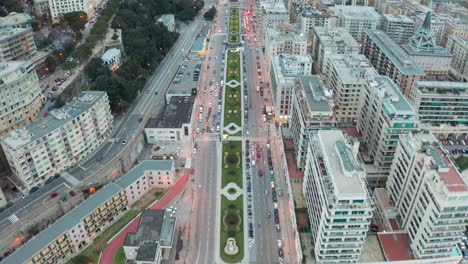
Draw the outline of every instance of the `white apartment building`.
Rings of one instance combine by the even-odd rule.
[[[54,23],[60,22],[60,18],[65,14],[71,12],[78,11],[82,11],[86,13],[88,17],[94,16],[95,10],[101,2],[101,0],[49,0],[49,7],[51,15],[52,21]]]
[[[0,137],[6,133],[34,120],[41,110],[44,103],[44,98],[41,91],[37,74],[32,63],[28,61],[11,61],[7,62],[0,62],[0,100],[1,104],[0,109]]]
[[[397,212],[396,221],[401,228],[408,232],[411,252],[418,259],[433,259],[460,255],[457,244],[460,240],[465,229],[468,216],[468,187],[467,183],[450,158],[446,156],[438,141],[432,134],[419,133],[415,134],[404,135],[400,139],[387,183],[390,200],[395,206]]]
[[[260,1],[260,9],[258,13],[258,17],[261,25],[265,33],[267,28],[271,27],[275,27],[280,24],[289,24],[290,20],[289,19],[289,14],[284,2],[282,1],[274,1],[269,0],[265,1]]]
[[[323,83],[318,75],[309,75],[307,76],[301,76],[297,82],[292,92],[292,98],[290,126],[296,154],[296,161],[298,169],[302,171],[305,169],[307,154],[311,133],[316,132],[320,129],[331,129],[336,128],[336,121],[333,109],[333,104],[331,92]]]
[[[303,187],[303,192],[307,207],[311,228],[311,234],[314,246],[315,259],[317,263],[357,263],[365,241],[371,220],[374,204],[368,192],[366,181],[366,171],[357,157],[359,145],[356,141],[354,145],[340,130],[321,130],[313,134],[310,141]]]
[[[324,27],[328,29],[335,28],[337,23],[337,17],[330,14],[325,10],[316,9],[314,8],[307,8],[300,13],[298,17],[298,22],[300,25],[301,32],[307,35],[312,34],[314,27]]]
[[[34,5],[33,6],[35,15],[39,17],[44,17],[42,16],[48,17],[50,16],[49,1],[47,0],[33,0]]]
[[[357,129],[362,135],[363,152],[362,157],[369,165],[371,162],[376,169],[374,174],[367,174],[369,185],[375,187],[380,187],[385,185],[386,178],[390,169],[400,135],[409,133],[415,129],[417,125],[417,116],[416,112],[394,83],[386,76],[374,77],[366,86],[362,96],[360,109],[357,122]]]
[[[113,116],[110,110],[108,97],[105,92],[95,91],[85,91],[79,98],[75,98],[60,109],[54,109],[23,128],[11,132],[0,141],[13,174],[17,176],[26,189],[30,189],[43,183],[48,179],[86,159],[99,145],[107,140],[112,128]]]
[[[292,90],[298,77],[311,74],[312,66],[312,60],[310,55],[303,56],[299,55],[283,54],[273,56],[270,74],[271,74],[271,84],[274,101],[274,106],[276,118],[281,122],[286,124],[289,122],[292,97]]]
[[[408,17],[403,15],[387,14],[383,14],[381,17],[380,29],[386,33],[390,38],[398,44],[404,44],[408,43],[414,32],[414,21]]]
[[[363,54],[355,55],[357,54],[349,55],[337,54],[335,55],[331,55],[329,61],[329,69],[327,78],[329,85],[333,90],[333,97],[335,105],[335,113],[338,122],[346,124],[355,124],[357,120],[359,111],[361,104],[361,95],[368,83],[374,77],[379,75]]]
[[[102,60],[104,65],[108,66],[111,71],[115,71],[116,70],[120,67],[122,60],[122,55],[120,50],[116,48],[110,48],[112,49],[108,49],[101,57]]]
[[[450,74],[460,81],[468,81],[468,38],[459,36],[449,36],[446,47],[449,53],[453,55],[452,60],[450,67]]]
[[[338,17],[338,27],[345,27],[349,32],[356,40],[357,42],[362,43],[365,36],[365,30],[370,29],[375,29],[378,27],[380,19],[380,15],[376,12],[373,7],[361,6],[337,6],[330,8]]]
[[[0,29],[0,62],[20,60],[31,60],[37,52],[37,49],[34,41],[33,36],[32,28],[12,27],[5,27]]]
[[[409,97],[409,101],[417,112],[420,122],[419,127],[437,134],[441,133],[445,134],[468,135],[468,83],[443,81],[419,81],[414,83]]]
[[[330,55],[337,54],[355,55],[359,54],[361,48],[359,44],[351,35],[346,28],[339,27],[335,28],[329,29],[325,27],[315,27],[312,34],[312,55],[314,62],[314,72],[327,76],[327,66]]]

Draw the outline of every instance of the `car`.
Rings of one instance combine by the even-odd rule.
[[[276,231],[279,232],[280,232],[280,226],[281,225],[277,224],[274,226],[276,227]]]
[[[258,176],[261,177],[263,176],[263,170],[258,170]]]
[[[259,151],[257,151],[257,155],[256,153],[258,159],[262,158],[261,157],[261,152]]]
[[[120,138],[117,138],[113,141],[116,143],[118,143],[120,140]]]
[[[139,119],[138,117],[138,122],[142,122],[143,118],[141,116]]]
[[[200,128],[197,128],[196,131],[197,134],[201,133],[200,132]]]
[[[52,192],[50,195],[51,198],[54,198],[58,196],[58,193],[56,192]]]
[[[269,192],[267,191],[269,190],[265,190],[264,192],[266,196],[267,196]]]
[[[283,250],[284,249],[280,248],[278,250],[278,255],[281,257],[283,257]]]
[[[266,217],[269,218],[271,217],[271,213],[270,212],[266,212]]]
[[[123,145],[127,144],[128,141],[127,140],[123,140],[122,142],[122,146]]]
[[[29,192],[31,194],[35,192],[40,188],[36,186],[34,187],[32,187]]]
[[[75,191],[71,191],[68,193],[72,196],[76,196],[76,192]]]

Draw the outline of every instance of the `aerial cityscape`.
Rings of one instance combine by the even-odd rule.
[[[0,264],[232,264],[333,264],[348,263],[443,264],[468,263],[468,0],[24,0],[0,0]]]

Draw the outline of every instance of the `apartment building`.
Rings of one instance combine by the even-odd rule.
[[[331,14],[326,10],[322,10],[314,8],[308,8],[303,10],[298,17],[298,22],[300,25],[301,32],[309,36],[313,31],[315,27],[323,27],[328,29],[335,28],[337,23],[337,17]]]
[[[275,27],[280,24],[289,24],[290,20],[289,19],[289,14],[284,2],[282,1],[260,1],[260,9],[258,13],[259,20],[262,27],[265,32],[267,28],[271,27]]]
[[[32,63],[28,61],[11,61],[7,62],[0,62],[0,102],[2,102],[2,106],[0,109],[0,136],[4,135],[10,131],[33,121],[37,116],[41,110],[44,103],[44,98],[41,91],[37,74]]]
[[[333,97],[335,105],[334,111],[338,122],[342,124],[356,124],[361,103],[361,94],[368,82],[378,75],[378,74],[364,55],[360,54],[348,55],[339,54],[330,56],[329,62],[330,68],[327,78],[329,85],[333,90]]]
[[[59,23],[61,17],[65,14],[70,12],[81,11],[85,12],[89,17],[94,16],[95,10],[98,6],[102,0],[71,0],[67,1],[59,0],[49,0],[49,7],[51,15],[52,21],[54,23]]]
[[[414,31],[414,21],[408,17],[404,15],[386,14],[381,15],[380,29],[383,31],[395,42],[398,44],[404,44],[408,43],[413,35]]]
[[[312,60],[310,55],[303,56],[299,55],[283,54],[273,56],[270,74],[271,74],[271,84],[273,96],[275,113],[277,119],[286,125],[289,123],[292,98],[292,91],[296,81],[300,76],[309,75],[311,74],[312,66]]]
[[[446,47],[449,53],[453,55],[452,60],[450,67],[450,74],[455,78],[460,81],[468,81],[468,38],[459,36],[449,36]]]
[[[81,97],[75,98],[60,109],[55,109],[45,114],[23,128],[11,132],[0,140],[8,162],[13,173],[28,190],[43,183],[56,174],[60,173],[87,158],[101,144],[107,140],[112,128],[113,116],[110,110],[108,97],[105,92],[97,91],[82,92]]]
[[[93,242],[93,240],[117,220],[126,213],[129,208],[142,196],[155,188],[161,188],[163,184],[155,184],[155,182],[165,182],[166,177],[172,178],[172,183],[175,176],[175,170],[173,161],[164,161],[148,160],[140,163],[119,179],[108,184],[59,219],[43,231],[31,239],[9,256],[1,263],[11,264],[25,263],[29,264],[38,263],[64,263],[70,258],[77,254]],[[168,236],[172,237],[173,227]],[[175,218],[169,221],[174,222]]]
[[[359,144],[351,142],[340,130],[320,130],[312,136],[310,141],[303,187],[303,192],[305,199],[311,227],[311,234],[314,246],[315,259],[317,263],[357,263],[364,245],[372,216],[374,206],[366,184],[366,174],[363,166],[357,157]]]
[[[365,30],[370,29],[377,29],[380,19],[380,15],[375,11],[373,7],[361,6],[336,6],[329,9],[338,16],[338,26],[346,28],[353,37],[357,42],[362,43],[364,39],[365,35]]]
[[[331,92],[323,83],[318,75],[309,75],[307,76],[301,76],[297,82],[292,92],[292,99],[290,124],[296,155],[296,163],[299,170],[303,171],[305,167],[309,142],[312,133],[316,132],[320,129],[329,129],[336,128],[336,119],[333,110],[333,104]]]
[[[373,165],[373,173],[367,175],[369,185],[373,187],[384,187],[392,162],[399,138],[402,134],[408,134],[416,128],[418,121],[416,112],[394,83],[387,76],[378,76],[368,83],[363,92],[363,96],[357,122],[357,129],[362,135],[361,142],[363,146],[362,157],[367,163]]]
[[[408,233],[410,244],[410,249],[416,259],[433,259],[460,255],[457,245],[465,228],[468,217],[468,185],[450,158],[446,156],[437,139],[430,133],[419,133],[402,136],[397,148],[387,184],[390,201],[395,205],[397,214],[396,219],[399,226]]]
[[[20,60],[30,60],[36,55],[37,49],[34,41],[33,36],[32,28],[23,28],[19,27],[15,28],[11,27],[0,28],[0,62]]]
[[[390,14],[389,9],[393,6],[401,4],[402,1],[400,0],[375,0],[374,3],[374,5],[375,11],[379,13],[380,14]]]
[[[314,72],[322,74],[323,76],[327,76],[328,71],[327,66],[330,55],[337,54],[355,55],[359,54],[361,48],[357,41],[353,38],[346,28],[339,27],[335,28],[329,29],[325,27],[314,27],[312,35],[312,55],[314,62]]]
[[[49,3],[48,0],[33,0],[33,8],[34,14],[38,17],[49,17],[50,15]]]
[[[468,135],[468,83],[443,81],[419,81],[415,82],[410,94],[409,100],[415,110],[417,111],[420,123],[419,127],[434,133],[448,135],[448,134],[463,135]]]
[[[35,21],[34,20],[34,17],[27,13],[20,13],[12,12],[7,15],[8,16],[2,17],[0,17],[0,29],[7,28],[31,28],[31,22]]]
[[[388,76],[397,84],[401,92],[408,97],[412,86],[415,81],[418,81],[425,77],[425,72],[412,58],[383,31],[377,30],[366,30],[366,37],[363,43],[362,50],[363,54],[367,57],[379,74]]]
[[[468,38],[468,17],[460,18],[462,17],[450,17],[446,20],[445,21],[444,28],[441,39],[441,46],[446,47],[448,40],[449,36],[460,36],[466,38]]]

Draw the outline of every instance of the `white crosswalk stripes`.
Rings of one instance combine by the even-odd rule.
[[[248,241],[248,247],[251,248],[254,244],[255,243],[255,239],[251,238],[249,238]]]
[[[10,215],[7,219],[12,223],[16,223],[15,222],[19,221],[19,218],[14,214]]]

